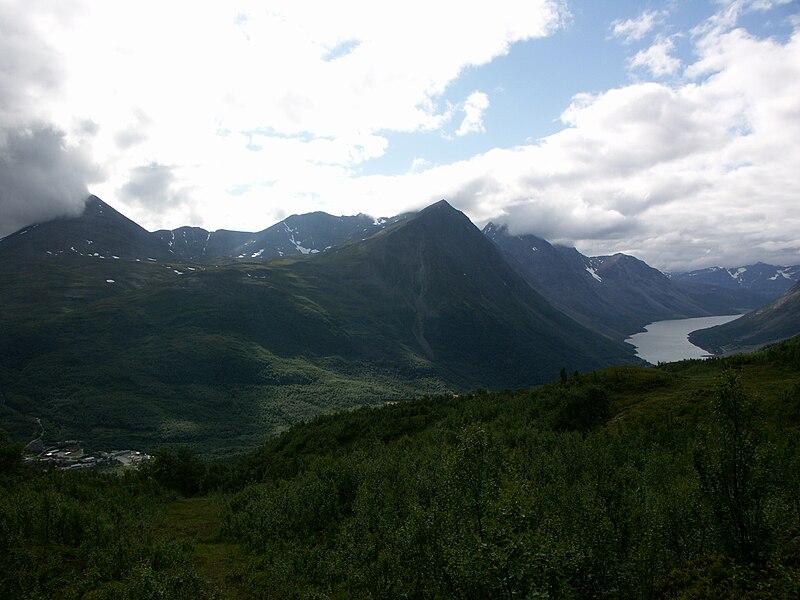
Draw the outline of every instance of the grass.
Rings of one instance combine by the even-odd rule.
[[[238,585],[235,573],[244,566],[244,559],[241,549],[233,543],[222,541],[220,537],[220,519],[224,504],[223,498],[217,495],[203,497],[187,498],[172,501],[166,507],[164,518],[157,526],[157,533],[163,534],[173,539],[190,541],[193,546],[193,557],[195,565],[209,588],[224,598],[235,600],[247,597]]]
[[[652,423],[666,418],[682,420],[695,420],[701,415],[708,415],[710,400],[714,395],[723,368],[731,363],[723,360],[702,361],[698,360],[666,364],[659,367],[625,367],[608,369],[589,375],[604,383],[612,393],[617,413],[614,422],[622,426],[638,427],[643,423]],[[762,403],[765,414],[771,415],[773,420],[780,419],[785,412],[784,399],[800,386],[800,373],[795,369],[762,363],[757,360],[748,361],[744,360],[735,368],[740,369],[746,392]]]

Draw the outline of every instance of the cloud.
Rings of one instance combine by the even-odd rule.
[[[0,17],[0,90],[10,90],[0,109],[14,115],[13,127],[42,121],[65,133],[67,143],[85,141],[92,158],[102,164],[104,179],[90,189],[145,226],[163,226],[165,213],[149,212],[154,203],[137,201],[147,195],[133,195],[144,174],[136,169],[152,163],[171,166],[170,190],[191,190],[191,206],[210,221],[227,223],[237,211],[252,211],[265,221],[278,211],[264,182],[282,179],[280,205],[298,198],[304,207],[318,193],[301,191],[312,182],[354,176],[361,164],[386,152],[388,132],[435,132],[450,124],[454,112],[444,94],[466,69],[487,64],[519,42],[547,36],[561,26],[565,8],[560,0],[499,0],[491,5],[415,0],[393,6],[354,0],[316,4],[311,15],[307,6],[288,0],[276,0],[268,5],[250,0],[205,4],[143,0],[134,4],[65,0],[57,5],[21,0],[4,0]],[[464,130],[480,127],[479,109],[470,104]],[[251,190],[232,198],[226,190]],[[97,125],[90,132],[79,125],[88,121]]]
[[[13,130],[0,133],[0,212],[0,237],[8,235],[28,225],[60,217],[80,215],[89,195],[86,182],[92,174],[92,168],[81,149],[65,145],[64,134],[45,125],[37,125],[24,130]]]
[[[513,233],[533,233],[556,242],[574,245],[588,254],[632,253],[660,268],[670,270],[722,264],[732,266],[760,260],[777,264],[800,263],[800,213],[794,209],[800,184],[800,146],[800,30],[783,43],[775,38],[760,39],[736,27],[725,30],[715,27],[694,40],[698,59],[686,68],[684,79],[671,83],[640,82],[600,93],[577,95],[561,117],[566,128],[531,145],[494,150],[463,162],[426,171],[420,190],[438,184],[481,225],[489,220],[508,223]]]
[[[0,6],[0,137],[5,155],[3,180],[24,158],[22,172],[39,173],[39,193],[47,188],[46,168],[63,175],[74,190],[83,190],[93,176],[92,190],[150,229],[183,224],[257,230],[273,224],[285,211],[396,214],[447,197],[477,222],[506,220],[514,231],[534,233],[593,254],[629,251],[661,268],[693,267],[707,260],[735,266],[745,260],[800,263],[800,223],[794,214],[800,157],[800,24],[789,37],[759,38],[738,27],[742,16],[768,10],[788,12],[786,3],[757,0],[716,3],[718,13],[690,31],[655,39],[630,59],[636,82],[610,89],[576,94],[561,116],[563,128],[549,137],[511,148],[494,148],[446,165],[431,147],[408,154],[430,159],[402,165],[397,175],[363,175],[397,138],[413,144],[444,131],[481,132],[489,98],[477,91],[461,106],[450,97],[463,75],[512,51],[514,44],[550,35],[565,23],[566,9],[561,1],[470,3],[411,1],[390,6],[355,0],[319,4],[311,17],[306,6],[287,0],[216,3],[161,2],[111,3],[65,0],[59,4],[6,0]],[[632,19],[612,23],[611,35],[628,43],[644,41],[666,23],[666,12],[649,9]],[[2,201],[0,223],[22,222],[39,216],[7,210]],[[448,138],[447,144],[489,143],[489,134]],[[40,205],[61,208],[72,204],[52,197]],[[677,35],[689,48],[678,64]],[[25,144],[43,148],[42,157],[24,153]],[[99,175],[89,167],[93,162],[103,165]]]
[[[36,15],[29,10],[18,13],[13,4],[3,3],[0,7],[0,236],[5,236],[25,226],[58,217],[80,215],[88,195],[88,183],[99,176],[99,171],[92,163],[86,148],[70,139],[66,132],[51,120],[49,101],[58,98],[63,87],[62,57],[38,30]],[[92,137],[93,131],[89,122],[77,125],[84,136]],[[65,16],[57,8],[51,19],[58,23]]]
[[[638,82],[598,93],[577,94],[562,115],[564,129],[539,141],[510,148],[497,148],[461,161],[396,176],[344,177],[333,175],[316,186],[320,197],[330,200],[352,198],[382,214],[393,214],[446,197],[481,226],[490,220],[507,223],[514,233],[533,233],[554,242],[577,246],[584,253],[595,255],[629,252],[664,270],[692,269],[717,264],[733,266],[761,260],[778,264],[800,263],[800,217],[794,209],[799,182],[800,146],[800,31],[786,40],[760,39],[734,27],[693,38],[697,59],[685,69],[683,77],[669,82]],[[270,192],[277,198],[292,191],[278,183]]]
[[[615,20],[612,24],[612,37],[618,38],[622,38],[625,43],[629,43],[643,39],[663,18],[663,13],[658,11],[649,10],[642,13],[637,17],[625,20]]]
[[[431,165],[430,161],[429,161],[423,157],[415,157],[412,162],[410,169],[410,172],[414,173],[422,171],[430,167]]]
[[[676,74],[681,66],[681,61],[670,55],[674,48],[674,43],[672,37],[658,38],[655,43],[648,48],[640,51],[628,61],[631,68],[645,68],[651,73],[653,77],[659,78]]]
[[[463,136],[469,133],[481,133],[485,131],[483,120],[484,113],[490,104],[488,96],[484,92],[475,91],[469,95],[464,104],[464,108],[465,116],[461,124],[456,132],[456,136]]]
[[[149,164],[135,167],[130,172],[129,180],[119,190],[119,195],[122,199],[145,208],[151,211],[161,212],[164,208],[178,204],[182,204],[188,201],[186,190],[176,190],[174,186],[177,181],[174,167],[153,162]]]
[[[30,121],[31,108],[38,105],[40,98],[51,96],[58,92],[63,80],[61,58],[54,48],[41,37],[34,27],[32,15],[27,11],[18,14],[13,5],[2,3],[0,7],[0,125],[8,127]]]
[[[127,150],[136,145],[145,142],[148,138],[148,129],[153,126],[152,119],[141,110],[132,110],[132,122],[128,125],[115,133],[113,139],[116,145],[122,150]]]

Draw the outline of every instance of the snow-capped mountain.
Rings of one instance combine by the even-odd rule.
[[[88,198],[83,214],[77,217],[57,219],[27,227],[0,240],[0,255],[39,256],[86,256],[98,258],[172,260],[230,259],[252,261],[270,260],[281,257],[316,254],[341,244],[366,238],[406,216],[376,219],[363,214],[352,216],[334,216],[321,212],[291,216],[262,231],[254,233],[224,230],[210,231],[197,227],[182,227],[172,230],[149,232],[98,198],[94,196]]]
[[[710,284],[731,289],[745,289],[761,296],[766,300],[773,300],[783,295],[800,280],[800,265],[786,266],[777,266],[759,262],[755,264],[731,268],[714,267],[671,275],[674,280]]]
[[[260,232],[252,233],[222,230],[210,232],[200,228],[184,227],[173,230],[161,230],[154,233],[168,245],[176,258],[187,259],[216,258],[222,257],[243,260],[259,260],[272,259],[286,256],[314,254],[328,250],[343,243],[367,238],[397,219],[375,219],[363,214],[352,216],[334,216],[321,211],[299,215],[293,215]]]

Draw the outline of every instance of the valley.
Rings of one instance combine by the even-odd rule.
[[[54,440],[77,439],[90,451],[122,446],[146,451],[162,444],[187,444],[214,458],[244,453],[291,426],[323,414],[433,394],[469,392],[476,389],[511,389],[545,384],[563,373],[585,372],[614,365],[643,364],[625,340],[655,320],[701,317],[755,308],[760,301],[747,290],[701,283],[678,283],[632,256],[590,257],[536,238],[512,236],[502,227],[489,226],[482,232],[444,200],[420,212],[383,219],[296,214],[260,233],[210,232],[189,228],[151,234],[94,196],[81,217],[44,222],[0,240],[0,285],[4,291],[0,323],[0,418],[15,440],[26,443],[35,437],[39,418]]]
[[[136,2],[0,0],[0,600],[800,600],[800,63],[800,0],[509,0],[498,2]]]
[[[186,232],[184,249],[177,253],[179,236],[148,233],[97,199],[82,218],[45,223],[0,241],[0,423],[0,504],[0,596],[9,597],[118,598],[377,597],[742,597],[796,597],[800,587],[797,523],[800,362],[796,337],[751,354],[647,366],[624,340],[662,317],[702,320],[717,312],[761,306],[724,327],[740,326],[766,344],[796,322],[793,291],[762,306],[750,290],[700,283],[679,283],[631,256],[589,257],[530,238],[493,239],[443,200],[417,213],[377,222],[363,239],[345,226],[336,244],[320,230],[304,237],[302,215],[272,229],[272,236],[220,236],[237,256],[209,256],[209,233]],[[734,476],[746,483],[736,495],[748,536],[734,536],[741,524],[720,488]],[[730,475],[726,460],[736,448],[753,449]],[[23,445],[36,437],[43,459],[23,461]],[[338,224],[339,220],[313,215],[310,222]]]

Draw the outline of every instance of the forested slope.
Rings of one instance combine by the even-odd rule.
[[[561,598],[797,598],[800,586],[800,338],[749,355],[663,365],[657,368],[616,367],[584,375],[567,375],[543,388],[432,397],[321,417],[290,429],[236,463],[204,464],[188,448],[164,449],[140,471],[121,478],[87,474],[26,472],[14,459],[14,447],[4,443],[0,501],[0,594],[4,597],[107,597],[444,598],[554,597]]]

